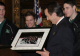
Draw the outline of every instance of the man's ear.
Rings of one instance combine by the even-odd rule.
[[[58,15],[54,12],[55,13],[52,13],[53,18],[54,17]]]

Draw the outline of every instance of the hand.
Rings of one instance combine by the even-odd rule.
[[[43,50],[45,51],[36,51],[36,53],[40,54],[42,56],[49,56],[49,53],[51,53],[44,48]]]

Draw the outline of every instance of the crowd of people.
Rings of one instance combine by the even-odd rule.
[[[23,53],[19,53],[22,55],[20,56],[80,56],[80,12],[76,11],[77,5],[76,1],[71,0],[67,0],[65,1],[64,2],[62,7],[58,2],[54,2],[56,1],[50,3],[47,5],[46,6],[46,10],[45,8],[44,12],[46,16],[47,20],[51,21],[53,25],[52,26],[51,30],[46,43],[46,47],[45,45],[43,51],[37,51],[33,53],[32,52],[28,53],[27,52]],[[5,11],[6,13],[5,7],[6,5],[2,2],[0,2],[0,45],[11,45],[12,42],[16,34],[19,29],[18,27],[6,18],[5,17]],[[24,16],[25,20],[25,27],[24,27],[25,29],[34,28],[40,28],[40,26],[38,25],[36,25],[36,16],[34,12],[30,11],[29,11],[27,12],[26,12]]]

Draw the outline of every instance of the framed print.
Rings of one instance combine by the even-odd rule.
[[[15,50],[41,50],[47,37],[50,30],[50,28],[46,28],[42,29],[43,28],[39,29],[19,29],[19,30],[16,35],[11,45],[13,47],[10,49]]]

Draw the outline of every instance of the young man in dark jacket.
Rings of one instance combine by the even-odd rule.
[[[76,37],[75,40],[75,56],[80,56],[80,13],[76,11],[76,5],[77,7],[76,2],[77,1],[71,0],[66,0],[64,3],[63,8],[64,6],[64,12],[66,17],[69,17],[69,22],[73,24],[72,25],[74,29]]]
[[[12,41],[15,36],[16,33],[18,29],[13,23],[9,21],[4,17],[5,15],[5,4],[2,2],[0,2],[0,45],[11,45]]]

